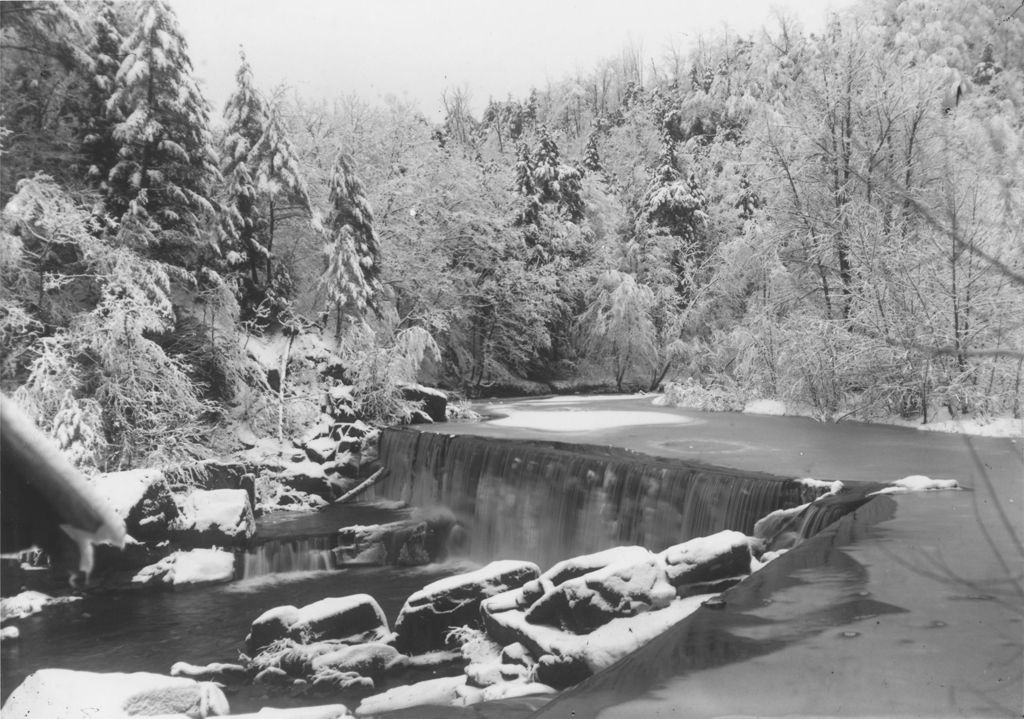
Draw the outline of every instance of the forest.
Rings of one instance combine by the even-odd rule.
[[[353,95],[306,97],[288,87],[265,88],[241,51],[234,90],[224,108],[212,108],[203,95],[173,8],[167,0],[11,2],[0,5],[0,163],[0,383],[82,467],[107,469],[212,453],[228,428],[244,420],[260,432],[302,431],[307,404],[266,381],[252,352],[257,339],[319,335],[343,365],[361,416],[382,425],[409,417],[400,386],[421,381],[465,398],[594,390],[665,392],[668,401],[708,410],[737,410],[753,399],[779,399],[825,421],[1020,416],[1024,340],[1024,10],[996,0],[863,0],[811,34],[782,13],[750,37],[726,32],[700,38],[687,49],[651,58],[633,46],[579,74],[539,86],[524,97],[493,98],[476,115],[465,90],[445,92],[441,123],[398,98],[372,105]]]

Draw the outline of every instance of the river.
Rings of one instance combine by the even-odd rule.
[[[651,466],[682,459],[724,466],[741,476],[752,473],[856,482],[886,482],[911,474],[958,478],[971,492],[896,497],[855,518],[857,529],[791,566],[780,564],[775,574],[788,579],[752,590],[748,581],[735,588],[737,613],[724,612],[699,636],[716,647],[727,637],[744,636],[743,649],[724,660],[696,650],[685,660],[666,658],[668,638],[562,696],[545,710],[549,716],[648,716],[679,711],[684,696],[696,716],[754,712],[764,705],[777,714],[813,714],[832,691],[831,714],[858,717],[857,697],[878,682],[866,706],[876,713],[914,714],[913,695],[929,671],[946,684],[925,705],[936,715],[955,714],[965,706],[978,716],[991,715],[1020,689],[1021,605],[1009,606],[1020,586],[998,564],[1004,555],[1019,568],[1022,459],[1020,441],[967,438],[864,424],[825,425],[802,419],[688,412],[651,406],[649,399],[555,400],[497,403],[481,408],[491,417],[543,414],[551,421],[532,428],[492,422],[430,426],[425,432],[540,443],[608,445],[656,458]],[[46,667],[117,671],[167,671],[176,660],[200,664],[235,661],[250,622],[267,608],[362,592],[375,596],[392,623],[406,597],[426,583],[510,552],[546,565],[570,552],[589,551],[622,542],[622,493],[616,495],[615,531],[589,530],[567,539],[563,521],[587,506],[586,500],[560,507],[525,489],[501,493],[491,483],[475,482],[452,491],[475,495],[469,508],[460,496],[440,494],[470,529],[471,556],[420,568],[361,568],[264,574],[226,584],[163,592],[127,592],[90,596],[18,622],[22,639],[3,644],[0,684],[4,698],[33,670]],[[279,515],[259,520],[258,542],[328,535],[341,526],[391,521],[407,514],[384,503],[369,502],[307,515]],[[673,498],[628,524],[630,534],[656,545],[680,540],[676,531],[664,532],[665,522],[689,522],[672,511]],[[249,686],[229,697],[234,712],[309,702]],[[966,696],[971,687],[986,687],[996,710]],[[842,680],[819,676],[822,662],[832,662],[847,674]],[[394,476],[379,491],[392,499],[404,491]],[[519,516],[520,529],[507,525],[484,541],[488,528]],[[795,630],[804,616],[816,617],[814,631]],[[550,531],[559,542],[536,541],[536,531]],[[755,685],[765,698],[731,688]],[[813,698],[802,703],[793,697],[796,686]],[[584,421],[585,413],[610,413],[597,422]],[[957,699],[957,665],[966,676]],[[699,627],[700,612],[682,624]],[[938,566],[945,573],[946,583],[933,578]],[[877,616],[879,630],[861,625]],[[884,672],[899,680],[883,687]],[[968,582],[949,585],[949,573]],[[523,529],[521,520],[534,516],[535,524]],[[774,602],[779,613],[758,609]],[[957,652],[959,665],[943,653]],[[762,629],[750,628],[755,614]],[[842,631],[855,633],[843,643]]]

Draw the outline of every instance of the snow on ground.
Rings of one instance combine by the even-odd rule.
[[[878,494],[897,494],[915,492],[946,490],[957,490],[962,489],[956,479],[934,479],[921,475],[911,475],[889,483],[890,486],[874,492],[870,496]]]
[[[0,600],[0,620],[5,621],[9,619],[24,618],[40,612],[46,605],[77,601],[82,598],[73,596],[61,597],[53,597],[37,591],[24,591],[19,594]]]
[[[194,549],[187,551],[178,551],[156,563],[143,568],[132,578],[132,582],[144,584],[154,580],[160,580],[168,584],[178,585],[210,582],[229,581],[234,577],[234,553],[217,549]]]
[[[682,424],[692,423],[691,419],[683,416],[656,412],[595,410],[591,411],[513,411],[507,417],[489,421],[491,425],[532,429],[554,432],[577,432],[599,430],[639,425]]]
[[[779,400],[761,399],[748,401],[743,409],[743,413],[775,416],[783,416],[787,414],[787,409],[785,403]]]
[[[910,420],[897,417],[873,419],[871,423],[906,427],[925,431],[980,436],[1014,438],[1024,437],[1024,419],[1015,419],[1008,417],[985,419],[952,419],[924,424],[917,420]],[[768,399],[760,399],[747,402],[742,413],[775,416],[798,416],[818,419],[820,413],[808,405],[803,405]]]
[[[1024,419],[1015,419],[1007,417],[1001,417],[988,420],[968,419],[952,419],[939,422],[931,422],[927,424],[895,418],[882,421],[882,423],[916,428],[921,431],[926,431],[977,436],[1009,438],[1019,438],[1024,437]]]

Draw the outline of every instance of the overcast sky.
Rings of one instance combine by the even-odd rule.
[[[187,39],[193,64],[218,119],[233,85],[240,45],[244,46],[258,85],[266,90],[285,82],[308,98],[331,98],[354,93],[371,102],[391,94],[413,100],[428,117],[437,118],[443,90],[456,87],[468,89],[478,112],[490,98],[520,97],[551,80],[558,80],[579,70],[586,73],[601,59],[617,55],[628,45],[640,46],[647,60],[663,58],[670,47],[684,49],[698,34],[726,27],[746,34],[760,27],[776,7],[795,14],[809,32],[822,26],[827,9],[849,4],[850,0],[592,0],[513,0],[509,2],[478,0],[171,0]]]

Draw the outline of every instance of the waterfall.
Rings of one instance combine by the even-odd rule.
[[[243,579],[279,573],[335,569],[336,565],[332,551],[337,539],[334,536],[281,539],[265,542],[246,552],[244,556],[242,575]]]
[[[403,428],[384,429],[380,442],[380,460],[391,473],[374,488],[377,496],[402,500],[417,506],[441,505],[450,508],[467,528],[474,558],[514,557],[530,559],[546,565],[563,558],[622,544],[638,544],[655,550],[728,528],[751,534],[755,521],[773,510],[797,506],[806,501],[806,489],[790,478],[710,466],[697,462],[659,458],[627,450],[597,446],[500,439],[468,435],[453,435]]]

